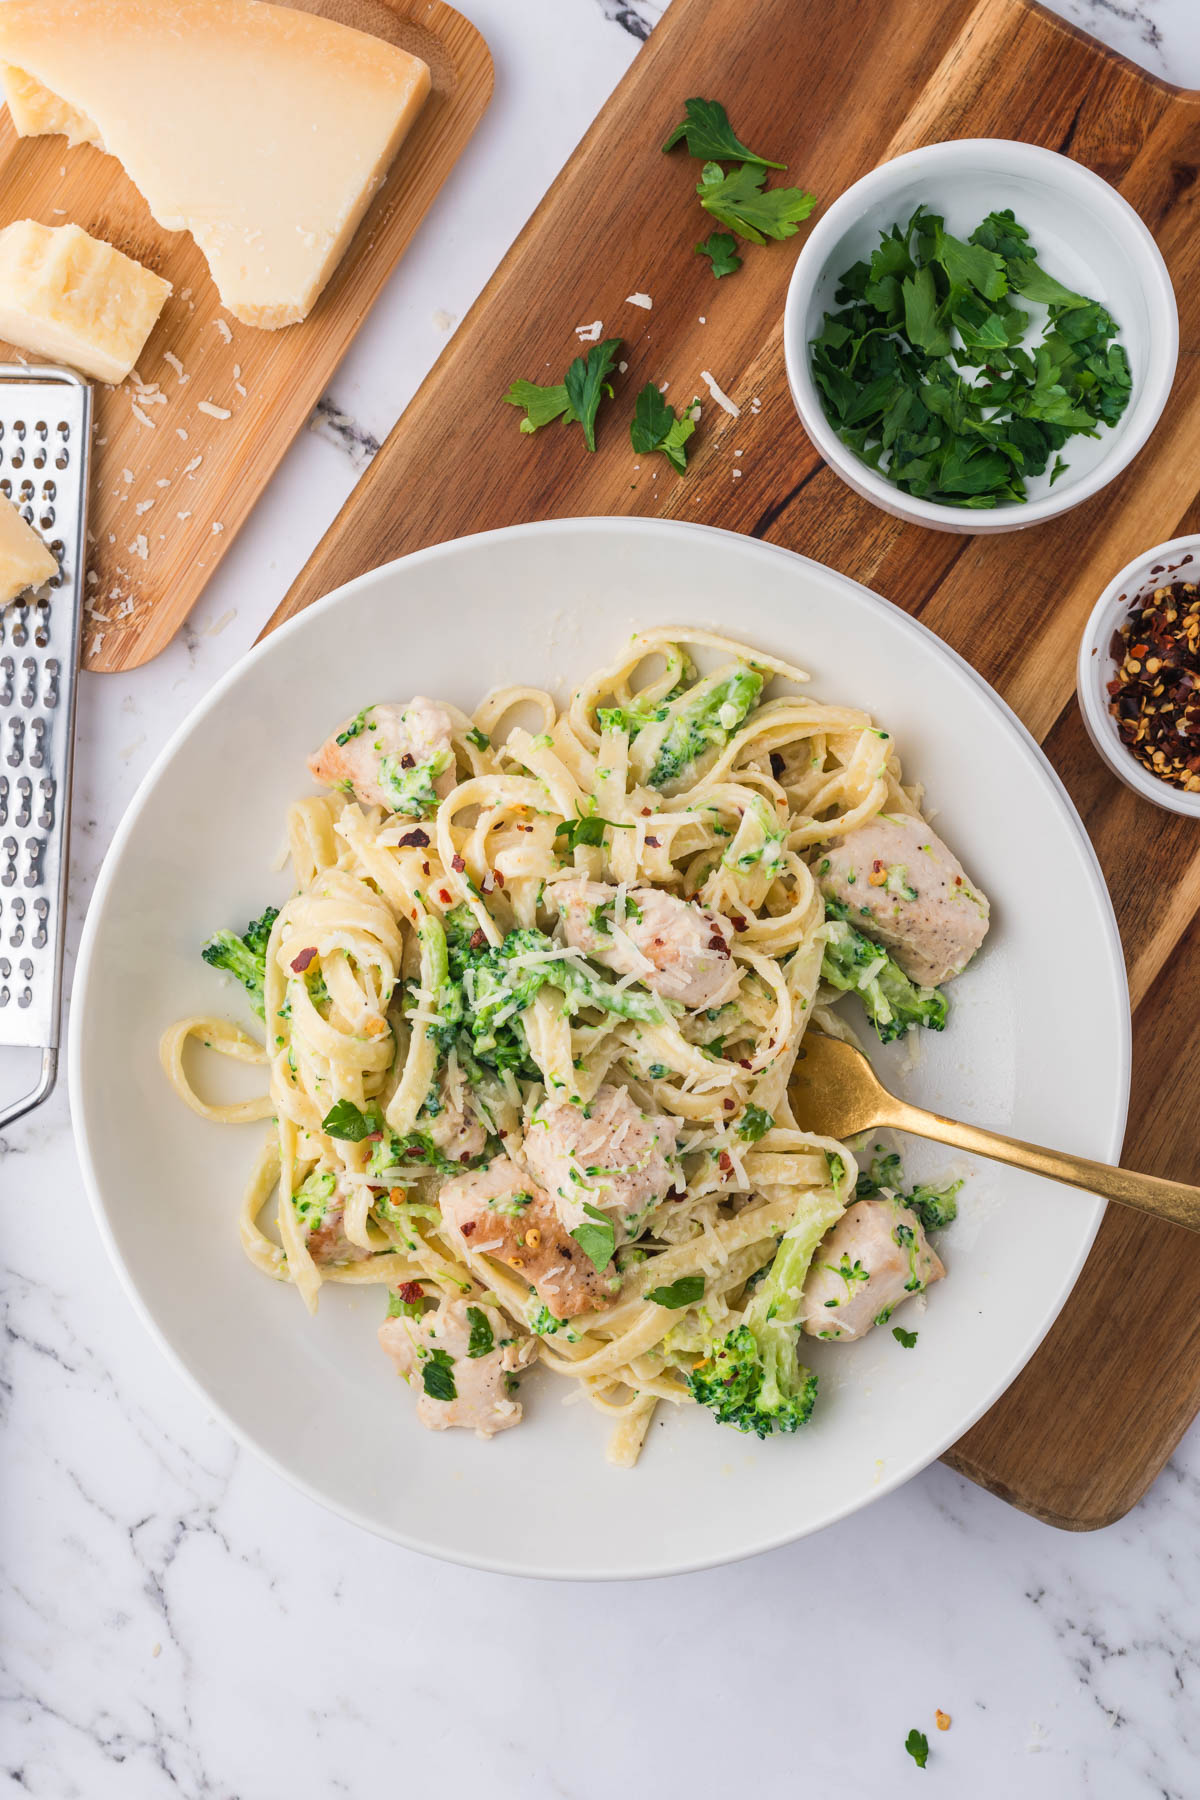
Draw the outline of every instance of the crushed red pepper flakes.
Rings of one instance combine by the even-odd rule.
[[[1195,581],[1176,580],[1136,599],[1123,623],[1113,634],[1109,649],[1117,671],[1108,683],[1109,707],[1120,737],[1140,763],[1154,775],[1186,791],[1200,792],[1200,588]]]
[[[316,948],[308,948],[301,951],[290,964],[291,970],[295,973],[304,973],[318,954]]]

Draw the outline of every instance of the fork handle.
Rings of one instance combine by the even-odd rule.
[[[1066,1152],[1045,1149],[965,1122],[952,1120],[894,1099],[883,1122],[895,1128],[1009,1164],[1090,1192],[1200,1232],[1200,1188],[1086,1159]]]

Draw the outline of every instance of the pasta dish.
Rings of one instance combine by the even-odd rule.
[[[185,1017],[163,1035],[162,1062],[179,1095],[205,1119],[272,1122],[238,1214],[242,1247],[262,1274],[293,1285],[312,1313],[326,1282],[381,1285],[380,1343],[408,1384],[423,1424],[493,1434],[519,1423],[532,1366],[551,1372],[612,1419],[611,1461],[634,1463],[658,1403],[706,1408],[720,1422],[763,1436],[794,1431],[812,1415],[817,1381],[801,1355],[804,1338],[857,1339],[945,1272],[929,1236],[954,1218],[954,1187],[905,1190],[897,1157],[873,1150],[864,1167],[849,1145],[797,1129],[787,1083],[807,1028],[849,1036],[855,997],[883,1041],[946,1024],[945,984],[967,964],[987,932],[988,902],[922,816],[891,737],[861,710],[808,698],[804,671],[710,632],[658,629],[638,636],[559,707],[548,693],[516,685],[490,694],[472,714],[426,698],[371,704],[336,730],[308,764],[320,791],[292,804],[287,821],[293,896],[240,934],[219,930],[202,953],[245,986],[265,1037],[222,1017]],[[209,1104],[192,1079],[190,1041],[268,1070],[265,1096],[227,1105]]]

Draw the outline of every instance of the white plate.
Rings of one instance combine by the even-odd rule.
[[[525,1381],[526,1423],[488,1445],[462,1433],[427,1434],[373,1338],[383,1307],[379,1291],[326,1288],[316,1322],[289,1288],[266,1281],[243,1259],[233,1226],[239,1194],[265,1128],[211,1126],[188,1112],[166,1086],[156,1054],[163,1024],[193,1010],[247,1012],[197,955],[205,935],[285,899],[285,877],[271,873],[287,801],[308,790],[303,758],[335,722],[370,700],[426,692],[471,707],[491,684],[516,680],[560,689],[615,653],[630,630],[664,622],[719,627],[809,667],[819,697],[866,706],[897,735],[908,774],[924,781],[940,829],[993,899],[993,927],[983,955],[954,987],[950,1025],[902,1086],[932,1106],[1103,1160],[1118,1157],[1128,1097],[1130,1021],[1119,938],[1095,856],[1062,787],[1033,741],[984,682],[922,626],[858,585],[814,563],[739,535],[646,520],[596,519],[520,527],[433,547],[359,579],[288,624],[221,681],[178,732],[144,782],[108,854],[83,935],[71,1015],[70,1074],[77,1145],[104,1238],[145,1321],[238,1437],[313,1497],[383,1535],[433,1554],[494,1569],[549,1576],[649,1576],[732,1560],[824,1527],[909,1478],[957,1439],[1011,1381],[1048,1330],[1076,1278],[1101,1217],[1101,1202],[997,1167],[980,1166],[944,1248],[951,1276],[932,1293],[912,1351],[881,1330],[857,1346],[816,1346],[823,1384],[815,1422],[797,1437],[758,1444],[695,1412],[660,1414],[636,1472],[605,1465],[606,1422],[583,1403],[566,1409],[552,1377]]]

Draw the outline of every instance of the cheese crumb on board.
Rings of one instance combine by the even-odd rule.
[[[9,500],[0,495],[0,606],[5,606],[26,590],[41,585],[58,571],[57,560],[43,541]]]
[[[577,326],[575,330],[576,335],[581,342],[595,342],[599,340],[603,327],[603,321],[598,319],[589,324]]]
[[[127,377],[171,291],[171,284],[107,243],[92,237],[76,224],[50,227],[28,219],[14,222],[0,231],[0,336],[23,350],[66,364],[97,381],[117,385]]]
[[[740,416],[740,408],[723,390],[709,371],[701,370],[701,377],[705,382],[714,401],[732,417],[736,418]]]
[[[20,135],[65,134],[71,144],[93,143],[119,160],[161,227],[190,232],[208,263],[223,305],[243,323],[273,329],[303,320],[333,272],[429,93],[431,76],[426,63],[383,40],[321,16],[251,0],[6,0],[0,11],[0,72],[14,125]]]
[[[639,291],[626,297],[626,303],[639,307],[648,311],[652,309],[652,300],[649,295]]]
[[[221,420],[227,420],[232,416],[230,410],[219,406],[210,401],[205,400],[198,403],[198,410],[208,416]]]

